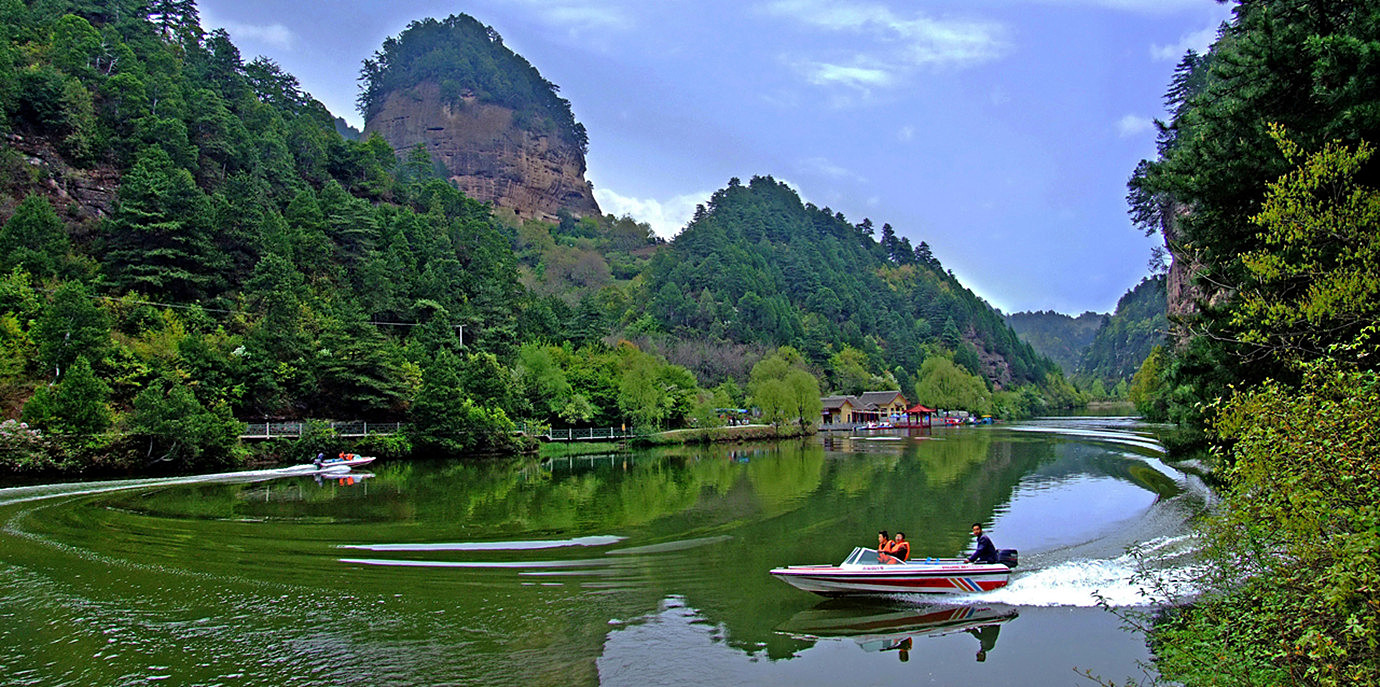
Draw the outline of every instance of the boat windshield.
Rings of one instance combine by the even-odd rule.
[[[857,547],[845,560],[842,565],[876,565],[880,563],[877,551],[872,549]]]

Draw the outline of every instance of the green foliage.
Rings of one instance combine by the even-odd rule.
[[[735,180],[713,194],[708,204],[670,245],[656,252],[648,266],[633,317],[651,314],[665,335],[764,348],[788,345],[806,354],[813,365],[825,368],[832,357],[850,347],[864,354],[869,377],[885,377],[888,371],[918,369],[927,345],[956,351],[964,344],[976,347],[962,354],[963,363],[983,374],[992,374],[992,384],[1008,388],[1027,383],[1043,386],[1047,372],[1058,368],[1016,337],[1000,316],[931,259],[921,261],[896,238],[890,249],[876,242],[861,226],[850,224],[839,214],[803,202],[791,188],[769,177],[754,177],[746,186]],[[833,366],[846,373],[842,385],[855,388],[860,382],[857,368],[841,359]],[[1008,365],[983,366],[983,359],[1004,360]]]
[[[51,448],[42,433],[25,423],[11,419],[0,422],[0,470],[15,472],[52,472],[68,467],[58,458],[59,454]]]
[[[210,408],[205,407],[185,385],[173,380],[160,380],[143,390],[134,400],[131,430],[137,440],[146,441],[145,460],[152,462],[169,462],[179,470],[204,469],[231,464],[236,456],[239,434],[243,432],[244,425],[234,420],[227,405],[221,401]]]
[[[460,456],[480,450],[492,450],[512,447],[514,426],[502,409],[480,406],[463,394],[459,373],[460,363],[455,356],[447,351],[442,351],[424,372],[422,384],[411,410],[411,421],[408,438],[416,451],[439,455]]]
[[[756,364],[752,370],[748,387],[748,395],[761,412],[762,419],[776,425],[789,422],[796,422],[802,427],[816,423],[821,416],[822,406],[818,381],[806,366],[806,361],[798,351],[788,346],[783,346]]]
[[[966,410],[980,414],[992,412],[991,395],[981,380],[943,356],[933,356],[925,360],[919,371],[914,391],[916,402],[939,409],[954,410]]]
[[[1164,341],[1168,331],[1166,281],[1162,275],[1144,279],[1120,298],[1114,312],[1097,331],[1078,361],[1076,377],[1081,380],[1101,381],[1106,385],[1114,385],[1133,376],[1154,347]]]
[[[1165,378],[1168,372],[1169,354],[1164,346],[1156,346],[1146,358],[1134,376],[1128,392],[1128,397],[1142,417],[1152,422],[1162,422],[1168,419],[1168,390]]]
[[[1380,320],[1380,200],[1380,191],[1359,181],[1374,151],[1364,140],[1353,149],[1332,142],[1316,153],[1306,154],[1277,127],[1273,135],[1287,158],[1298,167],[1270,184],[1260,211],[1252,220],[1259,228],[1263,247],[1241,256],[1249,279],[1232,314],[1230,325],[1245,343],[1256,346],[1276,361],[1312,360],[1323,356],[1333,342],[1353,339],[1363,327]]]
[[[1328,363],[1309,365],[1299,387],[1272,381],[1233,396],[1223,405],[1214,429],[1219,436],[1232,442],[1224,457],[1229,465],[1229,497],[1208,528],[1216,574],[1202,581],[1207,594],[1155,631],[1157,662],[1166,678],[1189,684],[1236,684],[1360,685],[1380,682],[1380,665],[1375,659],[1380,639],[1380,613],[1375,594],[1380,579],[1380,465],[1380,379],[1374,372],[1350,370]]]
[[[114,419],[113,412],[109,405],[110,387],[95,376],[90,364],[84,356],[79,356],[61,378],[52,397],[47,427],[56,433],[85,437],[93,437],[109,429]]]
[[[0,230],[0,270],[8,272],[15,268],[21,268],[41,280],[57,276],[67,261],[69,242],[64,226],[49,202],[40,195],[34,193],[27,196]]]
[[[1263,361],[1261,342],[1242,338],[1245,322],[1235,317],[1241,297],[1265,286],[1261,296],[1299,303],[1301,274],[1269,275],[1272,268],[1261,252],[1289,255],[1282,226],[1267,232],[1252,217],[1270,223],[1285,216],[1276,210],[1262,215],[1268,194],[1297,199],[1308,184],[1334,184],[1345,176],[1315,168],[1295,173],[1272,191],[1271,185],[1300,164],[1273,141],[1278,126],[1303,150],[1321,150],[1333,141],[1357,151],[1361,141],[1380,140],[1380,108],[1375,108],[1376,62],[1380,40],[1375,3],[1271,0],[1241,4],[1208,55],[1189,54],[1181,64],[1166,103],[1174,117],[1161,131],[1158,160],[1141,162],[1130,181],[1128,197],[1134,221],[1148,232],[1161,232],[1180,272],[1193,280],[1181,306],[1196,306],[1181,324],[1193,359],[1170,367],[1170,416],[1187,420],[1189,429],[1200,434],[1205,424],[1193,404],[1226,396],[1228,384],[1256,384],[1277,370]],[[1319,328],[1294,340],[1311,340],[1314,352],[1346,339],[1347,332]],[[1313,228],[1321,228],[1316,210],[1341,211],[1350,201],[1334,204],[1321,196],[1296,209],[1312,214]],[[1339,146],[1323,157],[1346,157]],[[1336,251],[1343,245],[1329,241],[1322,251]],[[1337,257],[1318,255],[1325,263]],[[1286,345],[1276,339],[1269,346]]]
[[[1107,319],[1105,315],[1089,312],[1074,317],[1050,310],[1046,311],[1015,313],[1007,316],[1006,321],[1014,332],[1038,352],[1056,362],[1066,374],[1073,374],[1083,354]]]

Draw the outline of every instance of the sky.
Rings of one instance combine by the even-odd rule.
[[[791,185],[807,201],[843,214],[852,222],[887,223],[914,244],[927,241],[936,257],[973,291],[1003,311],[1111,312],[1122,295],[1146,276],[1155,237],[1146,237],[1127,219],[1125,183],[1139,160],[1155,156],[1153,120],[1166,117],[1162,97],[1176,64],[1187,49],[1206,50],[1232,6],[1207,0],[478,0],[461,3],[427,0],[200,0],[203,27],[226,29],[247,62],[260,54],[277,62],[335,114],[363,128],[355,105],[361,63],[414,20],[465,13],[492,27],[566,97],[589,134],[588,173],[602,211],[643,221],[668,240],[684,227],[697,205],[732,179],[766,174]]]

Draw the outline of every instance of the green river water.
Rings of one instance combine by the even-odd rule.
[[[1145,639],[1095,603],[1099,595],[1117,608],[1141,605],[1127,548],[1141,546],[1164,569],[1181,566],[1192,547],[1186,524],[1210,498],[1199,483],[1160,462],[1158,444],[1134,421],[1114,418],[1070,418],[974,428],[941,429],[919,436],[823,437],[778,444],[673,448],[544,461],[378,462],[350,480],[271,476],[266,473],[1,489],[0,497],[0,685],[644,685],[1093,684],[1079,670],[1117,681],[1142,675]],[[859,602],[825,600],[775,580],[766,571],[785,564],[837,562],[856,545],[874,545],[877,529],[905,530],[918,556],[950,556],[971,546],[971,522],[985,522],[998,548],[1019,548],[1022,562],[1008,587],[980,597],[904,596]]]

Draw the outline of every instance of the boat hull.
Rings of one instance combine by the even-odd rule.
[[[1011,570],[1002,564],[966,564],[956,561],[943,561],[934,563],[925,562],[885,565],[834,566],[830,565],[792,566],[770,570],[772,575],[791,585],[803,590],[826,596],[895,594],[969,594],[991,591],[1007,585]]]

